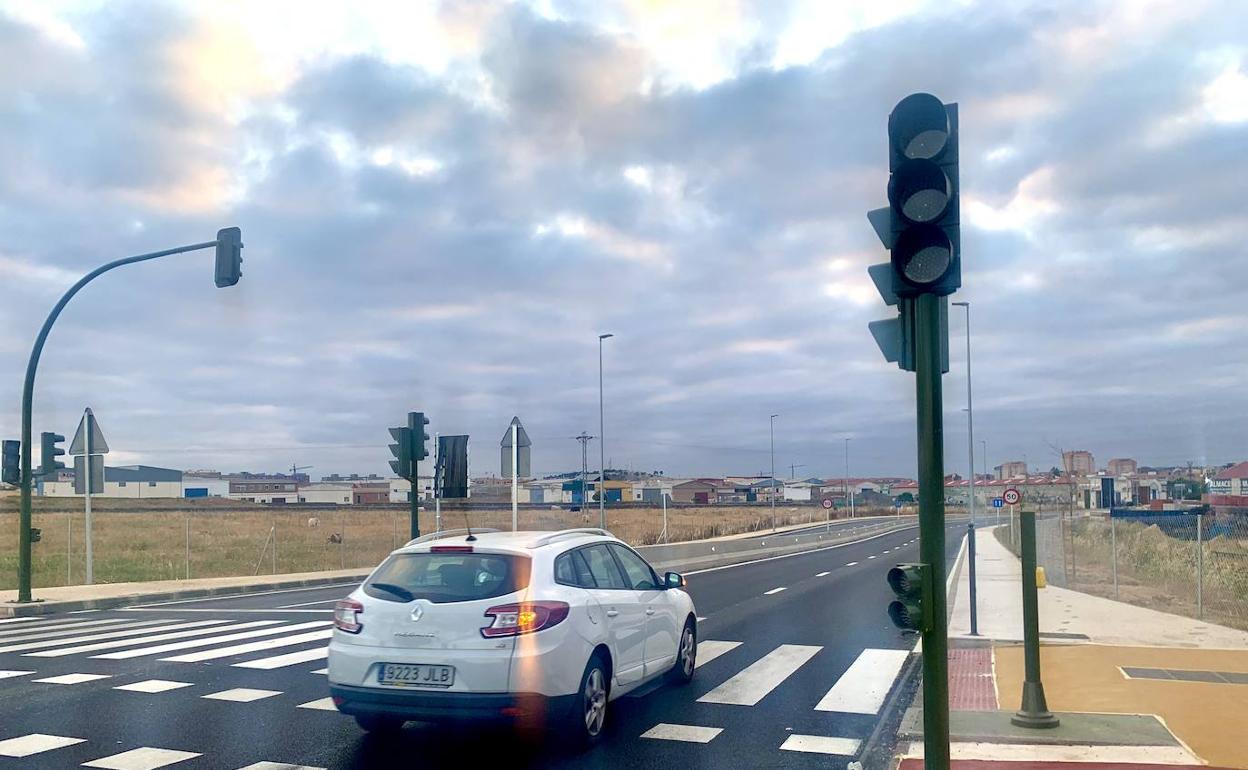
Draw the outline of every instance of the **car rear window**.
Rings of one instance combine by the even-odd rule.
[[[418,599],[425,599],[433,603],[463,602],[495,598],[524,589],[529,585],[531,561],[526,557],[503,554],[475,553],[403,553],[390,556],[364,585],[364,592],[377,599],[406,603]]]

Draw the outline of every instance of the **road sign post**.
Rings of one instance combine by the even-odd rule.
[[[103,490],[103,455],[110,451],[91,409],[87,407],[72,441],[69,452],[75,459],[75,491],[84,494],[84,511],[85,585],[94,585],[93,547],[92,493]]]
[[[1025,673],[1020,710],[1010,719],[1013,725],[1030,728],[1053,728],[1058,726],[1060,720],[1048,710],[1041,677],[1039,645],[1035,513],[1025,509],[1020,512],[1022,575],[1022,597],[1024,637]],[[1017,490],[1006,490],[1007,497],[1011,491],[1017,495]]]

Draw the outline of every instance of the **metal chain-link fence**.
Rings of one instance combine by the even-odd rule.
[[[1037,562],[1049,584],[1236,628],[1248,629],[1248,517],[1240,515],[1141,512],[1134,515],[1043,513],[1037,516]],[[1007,516],[1009,525],[997,530],[999,538],[1018,555],[1018,516]]]

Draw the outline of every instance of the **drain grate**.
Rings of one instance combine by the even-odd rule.
[[[1140,667],[1128,667],[1124,666],[1119,668],[1126,678],[1133,679],[1144,679],[1248,685],[1248,673],[1195,670],[1180,670]]]

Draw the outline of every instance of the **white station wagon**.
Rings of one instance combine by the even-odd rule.
[[[349,597],[336,604],[327,676],[335,705],[369,731],[397,730],[408,720],[441,721],[501,719],[532,727],[563,727],[579,742],[592,743],[603,733],[610,701],[658,677],[686,684],[694,675],[697,646],[696,612],[681,575],[669,571],[662,579],[638,553],[603,529],[577,529],[553,532],[450,531],[418,538],[392,553]]]

